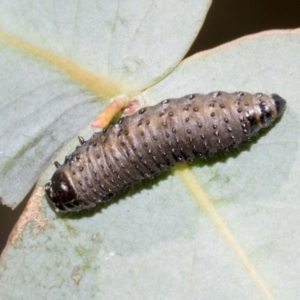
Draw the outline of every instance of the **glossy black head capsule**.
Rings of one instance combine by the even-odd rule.
[[[78,198],[78,194],[77,196],[73,185],[69,179],[64,172],[62,172],[59,167],[53,175],[50,181],[45,186],[45,191],[49,200],[53,203],[55,207],[57,212],[79,211],[86,208],[94,206],[95,204],[88,203]]]

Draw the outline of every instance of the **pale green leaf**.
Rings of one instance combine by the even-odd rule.
[[[216,90],[277,93],[287,100],[287,109],[281,120],[258,138],[228,154],[204,161],[198,160],[189,166],[178,166],[171,172],[166,172],[154,180],[145,182],[120,194],[114,201],[104,207],[98,206],[95,210],[61,218],[57,216],[43,196],[43,185],[53,173],[54,167],[49,167],[40,179],[28,206],[11,237],[10,243],[2,258],[0,272],[0,294],[2,298],[19,299],[27,295],[34,299],[192,299],[298,299],[300,295],[299,278],[300,219],[298,209],[300,168],[300,155],[298,147],[300,106],[298,100],[300,93],[300,30],[269,32],[251,36],[194,56],[184,61],[164,80],[144,92],[141,96],[149,105],[165,98],[180,96],[193,92],[208,92]],[[77,142],[73,139],[57,157],[61,162],[65,154],[73,150]],[[91,130],[85,130],[84,135],[91,135]]]
[[[211,0],[202,0],[196,7],[193,0],[181,1],[160,1],[156,0],[132,1],[102,1],[14,1],[0,0],[0,112],[1,116],[0,165],[0,174],[1,178],[0,195],[4,204],[14,207],[20,202],[32,186],[53,155],[65,141],[77,134],[79,130],[91,122],[103,105],[98,102],[120,94],[131,96],[156,83],[179,63],[195,38],[208,10]]]

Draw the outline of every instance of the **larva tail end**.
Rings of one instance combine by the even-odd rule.
[[[275,103],[275,105],[277,113],[277,117],[281,116],[283,113],[285,109],[286,105],[286,101],[278,95],[276,94],[272,94],[271,96],[273,100]]]

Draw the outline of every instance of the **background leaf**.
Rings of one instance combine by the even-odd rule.
[[[110,205],[74,217],[58,218],[44,199],[40,202],[43,192],[41,185],[49,179],[54,169],[52,165],[41,178],[27,208],[11,236],[10,243],[1,259],[0,278],[0,295],[6,298],[19,298],[25,295],[35,298],[39,297],[64,298],[100,297],[106,299],[132,298],[189,299],[207,298],[224,299],[298,298],[299,294],[297,270],[299,266],[297,233],[298,223],[297,212],[298,145],[297,141],[299,108],[297,102],[299,73],[299,30],[292,32],[275,32],[250,37],[188,59],[163,81],[142,94],[148,103],[154,103],[165,97],[173,97],[196,91],[206,92],[216,89],[236,90],[237,86],[242,90],[276,92],[288,100],[288,108],[282,120],[257,140],[237,151],[205,162],[195,161],[192,168],[178,167],[172,172],[163,173],[157,180],[145,182],[133,189],[124,192]],[[61,162],[65,154],[71,152],[78,142],[74,140],[63,149],[58,158]],[[86,129],[83,134],[91,135]]]
[[[197,34],[210,4],[209,0],[202,0],[200,5],[195,6],[193,0],[183,1],[125,1],[62,1],[42,2],[33,0],[30,4],[21,2],[1,1],[0,32],[0,87],[2,92],[0,96],[1,130],[1,140],[0,175],[2,179],[0,194],[3,203],[14,208],[31,188],[41,171],[61,144],[75,135],[80,129],[89,124],[100,109],[99,99],[105,100],[120,93],[131,96],[156,82],[174,68],[186,53]]]
[[[91,298],[97,296],[105,299],[132,298],[180,299],[185,298],[244,299],[277,298],[297,298],[299,291],[297,270],[299,266],[298,251],[300,245],[295,233],[299,227],[297,208],[298,192],[297,181],[299,177],[297,137],[299,133],[297,112],[300,112],[297,97],[299,90],[296,84],[298,80],[300,31],[290,32],[272,32],[249,37],[187,59],[163,81],[145,92],[143,96],[150,99],[185,93],[185,89],[213,90],[217,84],[230,90],[235,85],[252,92],[263,89],[267,92],[275,91],[288,100],[288,107],[281,121],[252,144],[243,146],[243,151],[233,151],[230,155],[213,159],[204,164],[197,160],[192,169],[185,167],[175,169],[175,174],[165,173],[154,181],[145,182],[135,188],[123,192],[112,204],[75,216],[57,217],[45,200],[37,201],[43,194],[42,184],[49,178],[54,169],[50,167],[43,176],[26,211],[11,237],[12,247],[4,254],[1,269],[1,292],[4,297],[18,298],[25,292],[34,297],[43,294],[53,297]],[[75,145],[76,141],[66,146],[58,157],[60,161]],[[199,73],[206,71],[199,87]],[[22,260],[22,267],[16,268],[11,267],[19,265]],[[281,61],[274,68],[274,61]],[[22,291],[14,286],[25,287]],[[14,277],[14,285],[9,283]],[[232,75],[238,71],[240,76]],[[42,270],[40,275],[36,270]]]

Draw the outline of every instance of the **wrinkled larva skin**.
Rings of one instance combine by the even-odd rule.
[[[87,141],[80,138],[81,143],[71,155],[67,156],[63,165],[56,163],[57,169],[49,183],[44,186],[48,197],[54,204],[57,211],[79,211],[83,209],[94,207],[97,203],[103,203],[112,198],[115,194],[129,186],[147,178],[152,177],[173,165],[177,162],[190,161],[197,157],[204,157],[214,154],[220,150],[224,150],[248,140],[262,128],[269,126],[273,121],[284,112],[286,101],[274,94],[269,96],[260,93],[253,95],[241,92],[229,94],[224,92],[214,92],[206,95],[194,94],[177,99],[169,99],[150,107],[143,108],[131,116],[121,118],[117,124],[111,125],[100,132],[95,134]]]

